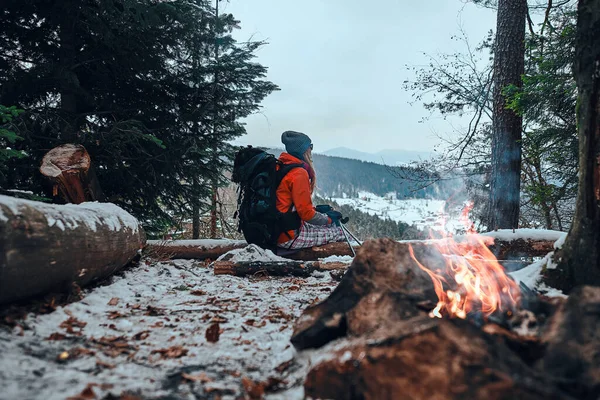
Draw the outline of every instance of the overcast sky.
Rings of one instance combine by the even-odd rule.
[[[430,150],[439,142],[435,133],[452,132],[452,127],[440,118],[418,123],[428,112],[418,104],[410,105],[411,93],[402,90],[402,81],[413,78],[405,65],[423,65],[427,60],[422,54],[450,53],[465,48],[452,38],[462,25],[472,44],[478,43],[490,29],[495,29],[495,12],[458,0],[382,0],[372,3],[362,0],[231,0],[220,2],[223,12],[230,12],[241,21],[242,29],[233,33],[238,41],[265,40],[270,43],[258,51],[258,61],[269,68],[268,78],[282,89],[264,99],[262,112],[246,119],[248,134],[237,140],[235,144],[250,144],[262,146],[280,146],[280,134],[285,130],[301,131],[311,136],[317,152],[341,146],[372,153],[384,149]]]

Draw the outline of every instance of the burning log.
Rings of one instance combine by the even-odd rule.
[[[232,275],[240,277],[258,275],[281,276],[289,276],[308,277],[315,271],[328,271],[348,268],[349,264],[339,263],[321,263],[317,261],[313,262],[285,261],[251,261],[243,262],[221,261],[215,261],[213,264],[215,275]]]
[[[457,243],[398,243],[385,238],[364,243],[338,286],[325,301],[307,309],[296,323],[291,341],[297,349],[315,355],[305,382],[305,395],[316,398],[355,399],[386,399],[391,398],[430,399],[488,398],[567,399],[574,393],[560,385],[556,377],[534,366],[544,356],[545,344],[537,335],[540,331],[539,325],[532,329],[522,315],[531,311],[519,309],[520,296],[517,285],[508,279],[482,242],[470,239]],[[536,307],[552,313],[554,308],[545,303]],[[517,333],[517,322],[527,331]],[[539,315],[539,322],[551,316]],[[557,348],[561,338],[556,336]]]
[[[64,144],[49,151],[43,158],[40,172],[53,184],[53,197],[59,196],[66,203],[80,204],[86,201],[104,201],[105,197],[101,189],[93,169],[90,156],[85,148],[80,145],[68,144]]]
[[[135,218],[120,208],[111,203],[89,203],[77,205],[54,205],[14,198],[0,195],[0,304],[6,303],[71,287],[72,283],[82,286],[110,275],[124,266],[136,256],[145,242],[145,235],[138,222]]]

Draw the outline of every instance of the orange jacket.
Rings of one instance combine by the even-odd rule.
[[[309,176],[308,172],[303,168],[295,168],[288,172],[282,180],[276,192],[277,201],[276,204],[278,211],[285,213],[289,211],[292,206],[294,206],[302,221],[307,221],[312,219],[315,215],[316,211],[312,203]],[[283,164],[295,164],[302,163],[301,160],[289,154],[284,152],[279,159]],[[286,233],[282,233],[278,239],[278,243],[287,242],[295,237],[295,231],[291,230]]]

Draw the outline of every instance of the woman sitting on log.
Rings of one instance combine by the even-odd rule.
[[[296,211],[302,222],[298,229],[284,232],[279,236],[278,247],[288,249],[297,249],[323,245],[328,243],[344,241],[345,237],[341,227],[332,220],[341,218],[341,213],[332,210],[328,214],[317,211],[313,205],[311,197],[316,185],[316,177],[312,159],[313,144],[308,136],[302,133],[293,131],[285,131],[281,139],[287,151],[281,154],[279,160],[283,165],[296,164],[301,164],[303,168],[295,168],[289,171],[282,180],[276,192],[277,199],[276,208],[282,213]]]

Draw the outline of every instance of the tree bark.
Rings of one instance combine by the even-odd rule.
[[[44,156],[40,170],[41,174],[49,179],[53,186],[53,197],[60,196],[63,202],[78,204],[88,201],[105,201],[105,196],[101,189],[93,168],[90,157],[86,149],[82,145],[64,144],[51,150]]]
[[[522,118],[506,107],[506,99],[503,92],[508,85],[522,86],[522,76],[524,72],[525,32],[525,25],[527,10],[526,0],[498,0],[498,7],[496,40],[494,50],[494,86],[491,176],[487,223],[489,230],[518,228],[520,193],[521,151]]]
[[[579,147],[579,185],[575,216],[558,264],[557,275],[551,280],[565,284],[561,289],[570,290],[575,286],[583,284],[600,285],[600,45],[600,0],[579,0],[576,44],[576,57],[574,69],[579,94],[577,112]]]
[[[74,283],[82,286],[110,275],[124,266],[134,258],[145,243],[145,235],[137,220],[119,207],[109,203],[93,203],[77,205],[55,205],[19,199],[0,195],[0,304],[6,303],[68,288]]]

